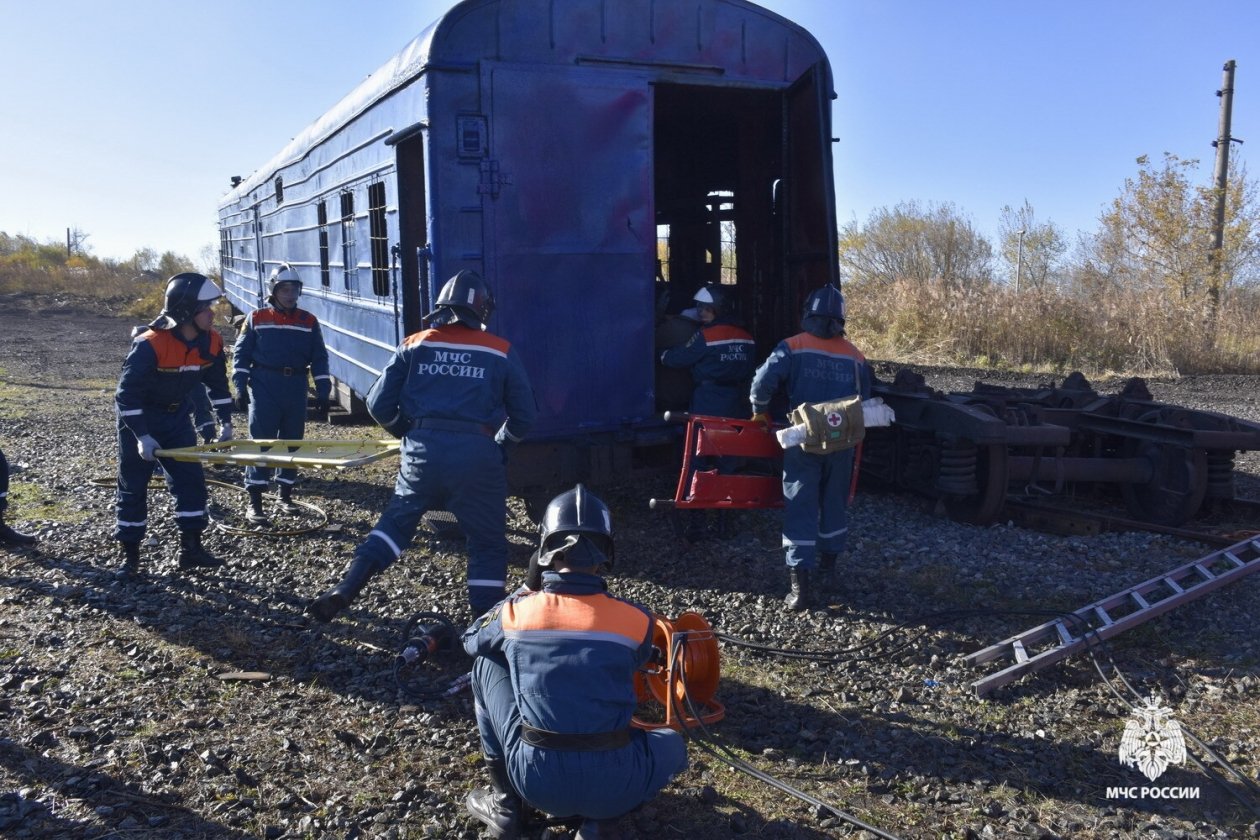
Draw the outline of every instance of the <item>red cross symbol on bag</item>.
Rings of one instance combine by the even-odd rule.
[[[827,414],[826,419],[827,424],[834,428],[842,425],[845,417],[840,412],[832,411]]]

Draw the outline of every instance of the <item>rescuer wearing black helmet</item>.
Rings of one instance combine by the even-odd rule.
[[[9,475],[9,465],[2,449],[0,451],[0,545],[19,547],[32,545],[37,542],[37,538],[32,535],[17,531],[3,521],[8,505]]]
[[[122,572],[128,574],[138,571],[140,545],[147,528],[147,487],[159,448],[182,448],[198,443],[190,417],[194,407],[194,389],[206,388],[220,421],[219,442],[232,440],[231,397],[227,384],[226,361],[222,337],[212,326],[214,316],[212,305],[222,296],[218,287],[204,275],[188,272],[175,275],[168,281],[162,313],[135,339],[125,360],[115,395],[119,452],[114,538],[122,544],[123,559]],[[212,556],[201,544],[201,535],[207,525],[207,492],[202,464],[163,458],[159,459],[175,499],[175,515],[180,534],[178,564],[181,569],[222,566],[222,561]]]
[[[319,621],[329,621],[350,603],[372,576],[390,566],[410,544],[422,515],[431,508],[453,512],[468,540],[468,599],[475,616],[503,598],[509,553],[506,535],[506,462],[510,448],[522,439],[536,417],[535,397],[517,352],[509,342],[484,330],[494,305],[489,287],[475,271],[463,270],[448,280],[439,293],[434,311],[427,318],[428,328],[405,338],[365,399],[370,413],[388,432],[402,438],[400,468],[393,496],[368,538],[359,545],[340,582],[311,601],[306,610]]]
[[[752,417],[770,424],[766,412],[772,396],[781,388],[786,389],[789,406],[812,405],[857,395],[866,400],[871,394],[871,372],[862,353],[845,337],[845,308],[843,295],[837,287],[828,283],[810,294],[803,309],[800,333],[780,342],[755,373],[751,388]],[[783,471],[784,518],[782,539],[791,583],[785,603],[790,610],[803,610],[812,605],[815,569],[821,572],[821,583],[830,584],[838,554],[844,550],[847,537],[847,502],[854,465],[854,450],[848,449],[826,454],[812,454],[797,445],[784,450]]]
[[[301,440],[305,432],[308,374],[314,381],[317,411],[324,416],[329,409],[332,380],[329,371],[329,358],[317,317],[296,305],[304,287],[296,269],[284,262],[271,271],[268,281],[268,306],[255,309],[245,317],[233,351],[233,382],[238,410],[247,411],[251,439]],[[268,522],[262,499],[272,477],[272,468],[252,465],[245,468],[244,485],[249,497],[249,521],[259,526]],[[297,468],[283,467],[276,476],[281,512],[299,512],[291,497],[297,480]]]
[[[584,817],[575,840],[619,837],[616,820],[652,797],[687,766],[686,743],[672,728],[646,731],[629,726],[637,704],[633,674],[653,657],[653,615],[645,608],[608,594],[602,573],[613,566],[613,533],[609,508],[581,484],[551,500],[542,520],[539,547],[531,561],[531,582],[473,623],[463,636],[464,649],[475,658],[472,675],[476,717],[491,787],[473,791],[466,800],[468,810],[499,838],[518,838],[526,804],[556,817]]]

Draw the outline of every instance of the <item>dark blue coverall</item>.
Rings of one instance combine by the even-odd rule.
[[[847,538],[847,503],[854,462],[854,449],[822,455],[808,453],[796,445],[784,451],[783,472],[784,517],[782,538],[788,567],[810,570],[817,568],[817,553],[838,554],[844,550]],[[751,390],[752,413],[764,413],[779,387],[786,388],[789,407],[821,403],[857,395],[865,399],[871,396],[871,373],[862,353],[842,335],[825,339],[803,332],[781,341],[754,374]]]
[[[369,412],[384,428],[402,438],[400,468],[392,498],[368,538],[356,549],[356,557],[368,558],[376,574],[391,565],[410,544],[423,514],[430,509],[450,510],[467,536],[469,601],[474,614],[483,613],[504,596],[509,548],[506,536],[506,450],[523,438],[536,418],[535,399],[523,365],[509,341],[458,322],[421,331],[405,338],[365,399]]]
[[[711,416],[744,418],[747,385],[755,367],[755,343],[753,337],[743,329],[719,320],[698,330],[683,345],[665,350],[661,355],[661,363],[670,368],[689,368],[694,382],[690,409],[692,413]]]
[[[504,761],[515,790],[534,807],[558,817],[578,815],[596,820],[618,818],[652,797],[688,765],[683,737],[671,728],[646,731],[629,727],[637,704],[633,675],[651,657],[652,615],[644,608],[607,594],[603,578],[585,573],[544,571],[542,591],[520,590],[478,620],[463,634],[465,652],[475,657],[472,682],[476,704],[476,718],[486,759]],[[611,733],[629,729],[630,743],[614,749],[589,751],[540,748],[522,740],[522,725],[559,733]]]
[[[147,433],[157,440],[160,448],[181,448],[198,443],[190,418],[194,405],[194,389],[208,389],[210,400],[222,424],[230,423],[232,402],[227,382],[226,359],[222,337],[215,329],[200,333],[193,341],[185,341],[173,330],[150,329],[134,339],[125,361],[115,395],[119,454],[114,539],[133,544],[142,541],[147,527],[147,487],[155,464],[140,457],[137,439]],[[207,527],[207,491],[201,463],[158,458],[175,499],[176,524],[181,531],[200,533]]]
[[[200,389],[192,389],[190,393],[193,401],[193,415],[195,428],[203,443],[208,444],[214,440],[216,432],[216,418],[210,403],[208,391],[204,387]]]
[[[0,520],[7,509],[8,505],[9,475],[9,465],[2,449],[0,452]]]
[[[308,372],[313,377],[318,400],[327,400],[331,392],[328,355],[318,321],[314,315],[299,308],[285,312],[273,305],[252,311],[244,321],[233,350],[233,386],[240,395],[248,384],[250,396],[248,423],[251,439],[303,439],[306,419]],[[245,488],[269,486],[272,468],[250,465],[245,470]],[[297,481],[297,468],[280,468],[277,483],[292,485]]]

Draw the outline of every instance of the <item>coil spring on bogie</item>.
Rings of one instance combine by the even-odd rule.
[[[1207,450],[1207,496],[1211,498],[1219,498],[1230,499],[1234,498],[1234,450]]]
[[[947,439],[941,441],[939,465],[936,487],[942,494],[954,496],[967,496],[977,493],[976,473],[978,458],[975,442],[964,439]]]

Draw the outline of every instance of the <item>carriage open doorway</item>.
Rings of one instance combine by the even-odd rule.
[[[796,330],[800,307],[811,289],[835,279],[836,252],[829,150],[829,105],[819,81],[826,68],[814,67],[788,90],[660,83],[654,87],[654,203],[657,240],[657,353],[686,339],[692,327],[677,319],[699,287],[710,282],[724,284],[736,302],[736,317],[754,337],[762,357],[780,340]],[[688,373],[657,366],[657,411],[687,408],[691,385]]]

